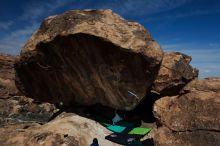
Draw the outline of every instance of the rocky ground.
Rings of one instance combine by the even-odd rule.
[[[164,52],[144,27],[137,23],[127,21],[110,10],[86,10],[84,11],[69,11],[60,15],[48,17],[41,25],[38,31],[31,37],[22,50],[20,56],[0,55],[0,143],[4,146],[28,145],[32,146],[43,145],[49,146],[53,145],[60,146],[89,146],[95,136],[98,140],[101,146],[111,146],[118,145],[104,139],[111,132],[97,122],[94,109],[110,118],[115,109],[120,109],[131,119],[139,123],[139,126],[152,128],[151,133],[141,139],[143,145],[174,146],[220,146],[220,78],[214,78],[198,79],[198,70],[190,65],[191,57],[179,52]]]

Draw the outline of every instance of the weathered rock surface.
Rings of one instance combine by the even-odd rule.
[[[19,94],[18,93],[18,91],[15,85],[15,77],[14,62],[17,57],[9,55],[1,54],[0,55],[0,98],[8,98],[8,96],[13,95]]]
[[[220,78],[208,78],[204,79],[196,79],[192,81],[184,87],[179,96],[170,96],[164,97],[155,102],[154,109],[154,113],[159,122],[162,127],[156,132],[155,141],[158,145],[191,145],[195,146],[208,145],[220,145]]]
[[[156,130],[156,134],[154,136],[154,141],[156,146],[219,146],[220,144],[220,139],[219,141],[220,133],[220,132],[210,131],[199,130],[193,131],[173,132],[175,131],[170,130],[166,127],[160,127],[160,128]]]
[[[99,144],[105,146],[117,146],[117,144],[113,143],[104,139],[106,135],[110,134],[108,130],[96,122],[92,120],[87,119],[77,115],[68,113],[64,113],[52,121],[44,125],[34,124],[27,123],[27,124],[10,125],[0,128],[0,132],[1,136],[0,141],[1,145],[8,145],[13,146],[22,145],[33,146],[37,145],[52,146],[50,145],[58,146],[65,145],[70,146],[74,145],[75,146],[89,146],[92,142],[93,138],[98,138]]]
[[[69,11],[57,16],[48,17],[42,24],[38,31],[33,34],[33,35],[25,45],[22,50],[20,60],[16,63],[17,79],[17,85],[22,92],[26,95],[35,98],[56,103],[62,102],[66,105],[75,103],[85,105],[90,105],[96,103],[100,103],[115,108],[129,110],[135,107],[138,102],[144,97],[146,91],[150,90],[152,84],[157,74],[158,69],[162,59],[163,53],[159,45],[155,42],[147,31],[138,23],[126,21],[118,15],[109,10],[86,10],[82,11]]]
[[[40,125],[35,123],[27,123],[23,124],[20,124],[8,125],[4,127],[0,128],[0,132],[1,136],[0,141],[2,146],[19,146],[23,145],[28,146],[40,146],[38,145],[47,146],[80,146],[74,137],[57,133],[53,133],[49,131],[44,131],[42,130]]]
[[[201,79],[197,79],[192,81],[188,84],[182,89],[181,94],[183,94],[193,92],[199,93],[197,92],[210,93],[219,93],[220,91],[220,78],[216,77],[217,78],[213,77],[211,77],[209,78]],[[219,98],[217,97],[212,97],[217,99]],[[207,97],[202,97],[205,98]]]
[[[198,77],[198,70],[190,65],[191,57],[181,53],[177,52],[166,52],[168,53],[164,53],[164,55],[158,74],[156,80],[154,81],[153,90],[159,93],[164,96],[165,95],[178,95],[179,91],[190,81]]]
[[[20,123],[29,122],[44,123],[48,122],[48,121],[58,109],[56,109],[54,105],[49,103],[35,103],[33,99],[25,97],[26,96],[13,96],[7,99],[0,99],[0,127],[6,125]]]

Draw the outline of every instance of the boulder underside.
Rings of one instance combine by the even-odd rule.
[[[122,108],[131,109],[144,97],[146,92],[150,87],[154,79],[154,75],[151,74],[157,70],[149,70],[149,64],[141,53],[134,53],[128,50],[119,47],[98,37],[86,34],[77,34],[73,35],[56,37],[53,41],[46,43],[40,43],[36,48],[37,53],[33,52],[29,58],[16,64],[17,71],[17,75],[22,83],[23,91],[26,95],[42,100],[56,102],[62,102],[67,105],[73,104],[75,102],[85,105],[91,105],[97,103],[99,103],[117,108]]]

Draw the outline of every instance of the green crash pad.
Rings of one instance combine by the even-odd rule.
[[[104,124],[108,130],[113,131],[111,132],[122,133],[125,129],[133,127],[133,123],[128,122],[124,121],[117,123],[117,125],[110,125],[106,123]]]
[[[107,127],[107,129],[113,132],[119,133],[123,132],[126,128],[127,127],[116,125],[111,125]]]
[[[137,127],[133,129],[127,134],[143,135],[144,135],[148,134],[151,130],[151,128],[145,128]]]

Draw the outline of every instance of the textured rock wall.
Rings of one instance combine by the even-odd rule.
[[[150,89],[153,82],[157,74],[159,66],[163,56],[163,53],[158,44],[153,40],[148,32],[138,23],[126,21],[116,14],[109,10],[90,10],[88,11],[69,11],[59,15],[47,18],[42,24],[40,28],[26,44],[22,50],[20,60],[16,63],[17,79],[17,85],[24,94],[37,99],[54,102],[62,102],[66,105],[70,105],[75,103],[85,105],[89,105],[99,103],[115,108],[127,110],[133,109],[141,100]]]
[[[192,81],[183,88],[180,95],[163,97],[156,102],[154,106],[154,112],[155,116],[158,120],[160,125],[163,125],[157,131],[155,137],[155,141],[157,145],[177,145],[175,146],[188,145],[199,146],[203,145],[218,146],[220,143],[220,82],[220,78],[209,78],[205,79],[197,79]]]
[[[16,86],[15,85],[15,75],[14,64],[15,60],[17,57],[9,55],[1,54],[0,55],[0,98],[8,98],[9,94],[10,94],[14,95],[19,94]]]
[[[19,145],[32,146],[37,146],[41,145],[46,146],[59,146],[63,145],[70,146],[89,146],[92,142],[93,138],[98,138],[99,144],[105,146],[118,146],[118,144],[113,143],[107,140],[105,140],[105,136],[109,135],[111,132],[104,127],[98,123],[94,121],[74,114],[68,113],[63,113],[58,117],[52,121],[51,121],[44,125],[40,125],[35,123],[31,123],[19,124],[10,125],[0,128],[0,132],[1,136],[0,141],[1,145],[5,145],[15,146]]]
[[[190,81],[198,77],[198,70],[190,65],[191,57],[182,53],[178,52],[166,52],[163,57],[162,63],[161,63],[159,71],[157,76],[154,82],[153,86],[153,90],[157,92],[162,96],[171,95],[178,95],[181,89]]]

